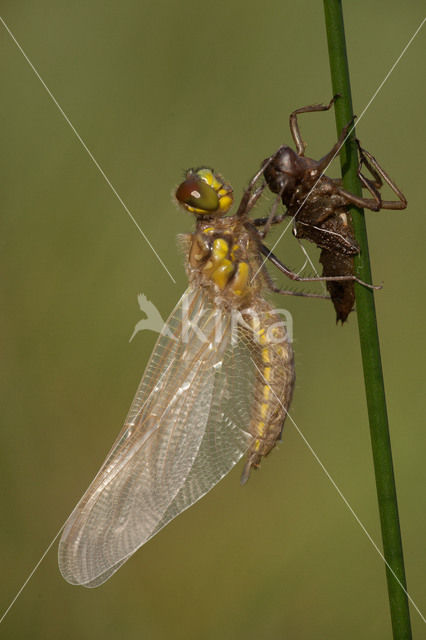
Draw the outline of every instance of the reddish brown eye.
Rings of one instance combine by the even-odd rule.
[[[217,210],[219,206],[219,199],[216,191],[196,175],[192,175],[179,185],[176,191],[176,198],[181,204],[189,206],[202,211],[213,212]]]

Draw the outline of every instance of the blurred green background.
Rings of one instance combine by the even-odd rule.
[[[187,166],[212,165],[232,182],[238,195],[263,158],[289,138],[288,115],[296,107],[330,100],[331,88],[321,2],[213,2],[76,2],[33,0],[21,2],[2,1],[2,16],[174,276],[174,285],[134,226],[4,28],[0,32],[2,84],[0,257],[1,325],[1,609],[9,603],[93,477],[120,427],[157,336],[148,331],[127,342],[141,316],[136,296],[141,291],[167,316],[187,284],[175,235],[192,229],[192,220],[176,209],[170,196]],[[239,485],[240,466],[203,499],[146,545],[105,585],[93,591],[67,585],[58,572],[55,545],[0,628],[1,637],[44,639],[289,638],[293,639],[390,638],[384,564],[289,421],[281,444],[242,490]],[[425,285],[422,273],[425,225],[424,153],[420,139],[424,129],[425,82],[421,67],[425,33],[420,33],[358,125],[358,136],[407,194],[408,211],[367,215],[375,283],[386,282],[377,302],[409,591],[421,609],[426,607],[425,571],[424,356]],[[292,416],[376,542],[381,544],[355,314],[344,327],[336,327],[331,304],[315,300],[287,298],[275,300],[292,311],[294,322],[297,380]],[[422,1],[403,3],[393,0],[386,3],[347,3],[345,17],[356,114],[361,112],[423,18]],[[336,137],[333,113],[304,116],[301,122],[309,154],[316,158],[328,151]],[[289,234],[276,251],[287,264],[299,269],[305,258]],[[415,638],[425,637],[423,623],[412,609]],[[315,261],[319,252],[308,244],[309,253]]]

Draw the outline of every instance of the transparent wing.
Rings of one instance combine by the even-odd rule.
[[[157,342],[121,432],[101,469],[67,521],[59,546],[59,564],[62,575],[70,583],[94,587],[106,581],[134,552],[172,519],[204,495],[236,464],[251,443],[253,437],[248,433],[255,380],[255,372],[248,348],[242,339],[234,339],[231,312],[219,312],[201,289],[190,289],[183,296],[168,320]]]

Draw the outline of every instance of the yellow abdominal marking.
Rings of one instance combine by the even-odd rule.
[[[272,327],[271,331],[273,338],[277,339],[281,337],[281,333],[279,328],[277,327]]]
[[[262,436],[264,431],[265,423],[262,421],[261,420],[258,424],[257,429],[258,427],[258,434],[261,438]],[[259,450],[261,443],[260,439],[256,439],[255,444],[255,450]]]
[[[270,350],[268,346],[262,348],[261,352],[262,360],[264,364],[263,371],[263,379],[267,382],[263,386],[263,401],[260,406],[260,419],[257,424],[256,429],[256,433],[257,437],[254,443],[254,451],[260,451],[265,435],[265,424],[269,424],[268,415],[268,411],[270,404],[271,389],[269,383],[271,376],[271,364]],[[258,341],[262,344],[266,344],[268,341],[263,328],[256,330]]]
[[[263,329],[259,331],[258,332],[258,340],[261,345],[264,345],[268,343],[267,337],[264,335],[264,331]]]
[[[262,349],[262,359],[264,363],[270,363],[269,352],[268,348],[266,347]]]
[[[262,419],[265,419],[266,417],[267,412],[268,408],[268,404],[266,403],[262,403],[261,408],[261,415]]]

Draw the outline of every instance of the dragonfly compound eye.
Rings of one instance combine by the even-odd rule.
[[[214,213],[219,208],[219,198],[215,190],[211,187],[199,177],[193,174],[180,184],[176,192],[176,197],[177,201],[189,210],[198,213]]]
[[[176,191],[175,195],[177,200],[185,209],[196,214],[214,215],[215,214],[223,215],[228,211],[232,203],[232,191],[231,187],[227,185],[210,169],[205,168],[201,168],[196,170],[188,170],[186,180],[180,184]]]

